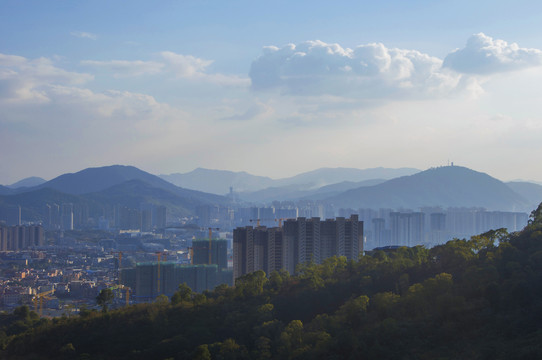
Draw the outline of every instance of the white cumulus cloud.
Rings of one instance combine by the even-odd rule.
[[[442,68],[442,60],[414,50],[388,48],[380,43],[361,45],[353,49],[343,48],[337,44],[328,44],[321,41],[308,41],[298,45],[290,44],[280,48],[272,46],[264,48],[263,54],[253,62],[249,73],[254,90],[277,89],[287,94],[306,95],[325,95],[352,96],[368,98],[391,98],[437,96],[454,90],[460,83],[460,75]]]
[[[206,69],[213,61],[203,59],[188,55],[177,54],[173,52],[169,51],[165,51],[160,53],[160,54],[171,71],[180,77],[189,77],[204,74]]]
[[[542,51],[538,49],[521,48],[515,43],[509,43],[503,40],[494,39],[482,33],[478,33],[473,35],[469,38],[465,47],[454,51],[445,57],[443,66],[454,70],[458,72],[469,74],[479,74],[483,75],[516,70],[542,65]]]

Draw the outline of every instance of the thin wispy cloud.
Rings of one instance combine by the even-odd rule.
[[[70,34],[73,36],[80,38],[95,40],[97,40],[98,36],[95,34],[87,32],[75,31],[71,32]]]
[[[231,121],[249,121],[261,116],[269,115],[273,113],[273,109],[269,105],[261,103],[256,103],[251,106],[245,111],[241,113],[237,113],[223,118],[220,120]]]
[[[28,59],[24,57],[12,55],[0,54],[0,103],[22,103],[45,102],[49,101],[48,91],[51,87],[59,85],[80,85],[92,80],[94,78],[91,74],[68,71],[55,65],[53,60],[46,58]]]
[[[81,64],[87,66],[107,69],[113,72],[115,77],[128,77],[157,74],[162,72],[164,67],[163,63],[152,61],[144,61],[138,60],[134,61],[120,60],[103,61],[85,60],[81,62]]]
[[[237,86],[248,87],[250,83],[248,78],[226,74],[209,72],[208,68],[214,61],[196,57],[191,55],[179,54],[169,51],[164,51],[155,55],[155,59],[151,61],[143,60],[110,60],[106,61],[86,60],[81,61],[81,64],[85,66],[106,69],[112,72],[113,77],[117,78],[128,77],[137,77],[147,75],[169,74],[172,78],[179,79],[185,79],[225,86]]]

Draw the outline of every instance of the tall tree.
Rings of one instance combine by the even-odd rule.
[[[113,302],[114,296],[113,292],[111,289],[107,288],[106,289],[102,289],[96,299],[97,304],[102,307],[102,312],[105,312],[104,313],[108,311],[108,306]]]

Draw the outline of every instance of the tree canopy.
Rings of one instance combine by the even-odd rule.
[[[531,221],[523,231],[509,234],[504,229],[496,229],[468,239],[454,239],[445,244],[429,249],[420,246],[375,252],[352,261],[339,257],[328,259],[321,264],[308,263],[300,265],[295,276],[279,270],[268,275],[260,270],[237,279],[235,287],[221,286],[204,294],[195,294],[185,285],[181,285],[170,301],[135,305],[103,313],[89,312],[77,318],[40,319],[27,308],[19,308],[11,314],[0,314],[0,340],[4,350],[0,357],[10,359],[28,358],[43,359],[69,358],[138,359],[158,358],[189,359],[392,359],[402,358],[423,359],[445,358],[450,359],[478,358],[509,359],[542,358],[542,240],[542,206],[531,214]],[[107,304],[107,293],[103,292],[103,303]]]

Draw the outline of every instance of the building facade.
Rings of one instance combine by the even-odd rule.
[[[0,225],[0,251],[18,251],[33,247],[44,245],[44,233],[42,225],[31,225],[25,226],[21,225],[13,226],[4,226]]]
[[[355,261],[363,250],[363,222],[358,220],[358,215],[353,215],[349,218],[340,217],[323,221],[316,217],[308,218],[302,217],[286,220],[282,228],[269,228],[262,226],[254,228],[250,226],[235,228],[233,236],[233,254],[234,278],[262,269],[267,274],[275,270],[284,269],[293,274],[298,263],[308,262],[321,263],[324,259],[334,256],[344,256]]]

